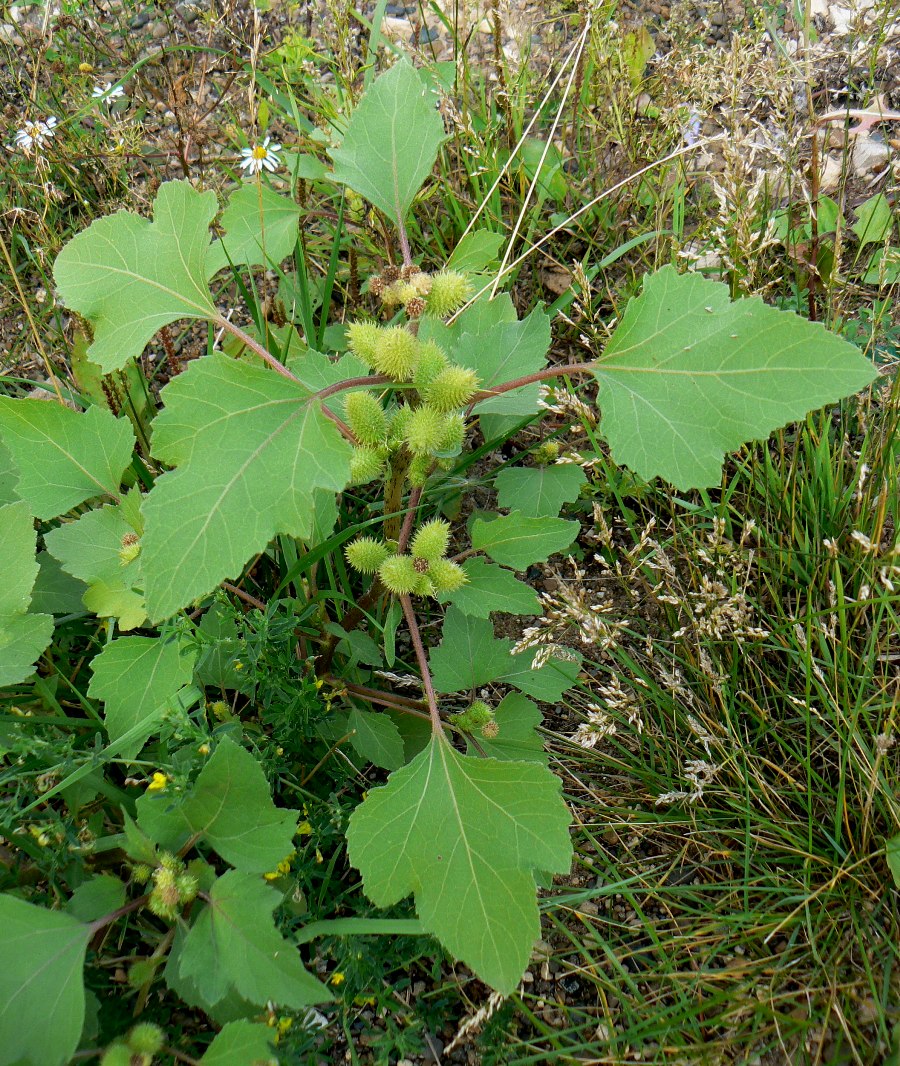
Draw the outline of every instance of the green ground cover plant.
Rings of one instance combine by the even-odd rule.
[[[61,299],[90,326],[83,360],[138,396],[137,359],[159,330],[190,318],[208,327],[209,349],[161,389],[159,410],[132,402],[115,414],[97,391],[54,380],[56,400],[0,397],[0,443],[7,457],[0,519],[5,568],[14,576],[3,596],[0,677],[5,687],[35,685],[43,708],[22,712],[57,737],[73,737],[68,755],[17,818],[60,796],[71,814],[90,807],[92,849],[123,855],[103,872],[66,859],[62,840],[38,826],[13,836],[37,862],[59,845],[51,891],[6,893],[0,903],[9,933],[0,1024],[8,1062],[63,1063],[82,1045],[110,1064],[166,1051],[162,1027],[98,1016],[103,953],[127,940],[128,982],[142,1003],[160,987],[222,1028],[193,1061],[235,1064],[268,1057],[272,1029],[258,1019],[271,1003],[299,1014],[329,1000],[337,983],[304,964],[304,948],[319,939],[368,934],[417,940],[427,934],[500,994],[515,991],[541,930],[536,890],[571,867],[570,814],[536,729],[539,710],[577,690],[582,654],[563,642],[523,648],[496,634],[490,614],[534,615],[536,594],[517,574],[573,547],[580,525],[559,515],[587,484],[582,467],[559,463],[552,440],[514,458],[494,479],[500,513],[470,508],[464,492],[474,430],[490,442],[541,416],[539,385],[550,380],[597,383],[596,441],[639,482],[663,478],[681,492],[718,485],[727,454],[872,383],[876,368],[856,347],[818,324],[751,298],[732,300],[727,286],[668,266],[646,275],[605,344],[588,361],[547,364],[551,319],[539,306],[520,319],[509,295],[495,290],[495,235],[475,229],[440,270],[423,269],[409,235],[409,215],[446,139],[433,80],[402,60],[370,82],[322,171],[341,213],[366,200],[390,222],[399,252],[365,280],[367,311],[339,330],[315,315],[301,262],[296,274],[299,325],[266,321],[251,298],[246,329],[211,296],[210,281],[223,271],[246,296],[245,268],[278,266],[295,249],[303,210],[256,179],[232,191],[213,237],[217,198],[181,180],[160,185],[150,221],[126,210],[97,220],[65,245],[53,266]],[[367,917],[310,920],[322,853],[297,846],[310,828],[308,783],[339,749],[350,777],[376,767],[389,773],[358,802],[333,778],[325,817],[374,907]],[[426,699],[397,695],[378,680],[398,665],[404,633]],[[150,786],[136,800],[108,770],[147,772]],[[243,586],[263,569],[277,575],[265,602]],[[17,740],[5,742],[34,766],[41,743]],[[507,690],[495,707],[479,696],[489,683]],[[440,638],[426,647],[421,628],[441,618]],[[77,647],[80,665],[74,676],[64,663]]]

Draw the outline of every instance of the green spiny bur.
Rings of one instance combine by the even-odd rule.
[[[432,285],[426,300],[426,313],[434,317],[443,318],[451,314],[470,298],[473,293],[473,288],[465,275],[452,271],[444,271],[432,276]]]
[[[350,485],[357,485],[367,484],[382,474],[384,469],[384,458],[380,449],[364,445],[354,449],[350,459]]]
[[[419,528],[412,540],[411,549],[414,556],[424,559],[432,563],[445,555],[449,544],[450,527],[448,523],[441,519],[433,519]]]
[[[416,570],[413,558],[407,555],[393,555],[386,559],[379,568],[378,572],[382,582],[389,591],[396,595],[405,595],[413,593],[418,589],[423,575]]]
[[[446,428],[445,421],[441,414],[428,406],[424,405],[413,411],[405,427],[405,440],[413,454],[426,454],[441,449],[445,436]]]
[[[437,374],[424,389],[423,395],[426,402],[435,409],[442,412],[449,412],[462,407],[471,400],[477,389],[478,377],[474,370],[457,366],[448,366]]]
[[[373,359],[374,368],[397,381],[407,381],[413,374],[419,354],[419,344],[415,336],[406,327],[394,326],[383,330],[377,344]]]
[[[365,574],[371,574],[376,572],[389,555],[388,548],[384,543],[373,538],[363,536],[352,541],[345,549],[345,555],[349,564],[358,571]]]
[[[375,446],[383,443],[387,434],[387,419],[381,403],[370,392],[351,392],[344,401],[346,417],[352,431],[363,445]]]

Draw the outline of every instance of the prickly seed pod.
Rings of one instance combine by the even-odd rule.
[[[100,1066],[132,1066],[132,1052],[130,1048],[124,1044],[116,1043],[106,1049],[100,1061]]]
[[[150,911],[159,917],[172,922],[176,918],[177,896],[174,903],[169,901],[155,889],[150,895],[147,904]]]
[[[390,419],[388,431],[388,446],[393,447],[398,446],[404,442],[405,438],[406,427],[414,410],[405,404],[397,408]]]
[[[481,734],[484,739],[491,740],[496,738],[500,732],[500,728],[496,720],[492,719],[484,724],[481,728]]]
[[[143,1054],[154,1055],[161,1050],[165,1042],[164,1033],[160,1027],[151,1023],[140,1023],[131,1029],[127,1037],[128,1044],[133,1051]]]
[[[449,365],[447,357],[441,348],[433,341],[420,342],[419,356],[415,372],[414,383],[418,389],[424,389]]]
[[[444,559],[436,559],[429,564],[428,575],[436,592],[453,592],[460,588],[468,581],[468,577],[463,568],[450,560]]]
[[[360,485],[368,483],[381,475],[384,468],[384,459],[379,449],[364,445],[354,449],[350,459],[350,485]]]
[[[424,400],[438,411],[448,412],[461,408],[470,400],[477,390],[478,378],[474,370],[455,365],[451,365],[437,374],[424,391]]]
[[[389,555],[388,549],[384,543],[370,537],[358,537],[345,548],[345,556],[350,566],[359,572],[366,574],[372,574],[376,572]]]
[[[415,409],[409,418],[405,427],[405,439],[411,451],[415,454],[427,454],[439,450],[445,430],[444,417],[432,408],[424,405]]]
[[[353,322],[348,326],[346,337],[349,350],[358,357],[370,367],[375,365],[375,356],[383,328],[372,322]]]
[[[424,272],[419,271],[410,277],[410,283],[417,291],[420,296],[427,296],[431,289],[432,285],[432,280],[430,275]]]
[[[423,298],[419,296],[415,296],[407,301],[405,305],[405,310],[408,317],[412,319],[419,318],[425,311],[426,306]]]
[[[444,271],[432,276],[431,288],[427,298],[427,313],[432,316],[442,318],[454,313],[472,294],[473,290],[471,284],[465,276],[455,271]]]
[[[388,285],[392,284],[400,278],[400,271],[396,266],[388,265],[382,270],[381,275],[382,280]]]
[[[199,884],[196,878],[192,875],[185,873],[176,878],[176,886],[179,897],[179,901],[182,905],[186,904],[196,898],[199,888]]]
[[[493,710],[487,703],[481,700],[475,700],[469,707],[467,713],[474,726],[482,726],[493,718]]]
[[[433,461],[430,455],[421,455],[413,458],[408,469],[407,475],[410,483],[413,488],[422,488],[425,484],[430,473]]]
[[[461,414],[453,413],[444,416],[440,441],[436,450],[445,453],[456,453],[461,449],[465,435],[465,420]]]
[[[153,872],[152,868],[146,864],[136,864],[132,870],[132,877],[135,882],[139,884],[144,884],[148,882]]]
[[[419,355],[419,344],[415,336],[405,327],[395,326],[383,330],[379,339],[373,362],[374,367],[382,373],[398,381],[408,380],[412,375]]]
[[[140,541],[136,533],[132,532],[128,532],[123,535],[119,552],[120,565],[125,566],[132,561],[140,554],[141,548]]]
[[[441,519],[434,519],[421,526],[412,539],[411,549],[414,556],[432,563],[441,558],[446,554],[449,542],[450,527],[448,523]]]
[[[407,555],[393,555],[386,559],[379,568],[378,572],[382,582],[387,589],[396,595],[410,594],[416,590],[422,576],[417,573],[412,557]]]
[[[139,987],[152,980],[156,970],[155,965],[148,959],[141,959],[134,963],[129,969],[127,977],[129,986],[133,988]]]
[[[402,302],[399,294],[402,283],[396,281],[394,284],[386,287],[381,295],[382,305],[388,310],[392,309]]]
[[[531,454],[538,465],[545,465],[554,462],[559,455],[560,451],[560,446],[558,442],[554,440],[542,442]]]
[[[410,282],[403,282],[397,284],[394,288],[399,301],[405,305],[411,300],[418,298],[419,294],[415,287]]]
[[[345,398],[344,405],[346,417],[351,429],[361,443],[365,445],[378,445],[384,442],[387,432],[387,422],[384,410],[380,402],[369,392],[352,392]]]

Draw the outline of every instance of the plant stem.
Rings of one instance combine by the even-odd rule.
[[[111,924],[119,918],[136,910],[146,904],[149,898],[149,894],[145,894],[140,897],[95,920],[88,926],[91,938],[99,931]]]
[[[403,522],[398,541],[398,553],[403,554],[406,550],[412,530],[418,505],[420,501],[422,493],[422,487],[417,487],[412,490],[407,505],[408,509]]]
[[[384,526],[385,538],[389,540],[399,540],[401,526],[399,513],[402,508],[402,501],[403,489],[410,460],[405,448],[392,456],[390,474],[386,483],[384,513],[390,517],[385,519]]]
[[[385,375],[369,375],[349,378],[326,387],[313,394],[311,398],[323,400],[335,394],[350,388],[360,387],[392,383],[393,379]]]
[[[418,625],[409,594],[403,594],[399,598],[422,676],[433,732],[437,735],[443,737],[443,724],[441,720],[429,667]]]
[[[267,608],[267,604],[236,586],[228,582],[222,582],[222,587],[250,605],[264,612]]]
[[[377,602],[384,590],[379,578],[376,576],[369,590],[349,612],[338,623],[343,630],[348,633],[356,629],[364,617],[367,610]],[[324,677],[330,669],[336,647],[342,638],[334,634],[329,634],[326,642],[316,661],[315,670],[317,677]]]
[[[599,361],[584,363],[575,363],[545,368],[541,370],[501,384],[488,389],[477,392],[471,400],[469,410],[480,402],[533,383],[561,376],[591,373],[600,365]]]

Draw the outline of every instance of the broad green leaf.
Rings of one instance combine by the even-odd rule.
[[[643,294],[630,302],[621,321],[596,367],[603,430],[616,462],[629,466],[646,480],[660,475],[681,490],[718,484],[724,455],[750,440],[763,438],[775,429],[813,409],[864,388],[876,376],[873,366],[854,346],[797,315],[768,307],[757,297],[730,302],[728,287],[693,273],[679,275],[670,265],[645,278]]]
[[[355,708],[350,711],[348,724],[353,733],[351,742],[355,750],[365,759],[382,768],[390,770],[396,769],[404,764],[404,747],[402,738],[396,724],[384,713],[362,711]]]
[[[92,676],[88,689],[89,695],[105,702],[105,723],[110,739],[114,743],[134,728],[140,727],[139,738],[129,741],[120,752],[125,759],[135,757],[146,740],[156,728],[178,692],[190,684],[196,649],[185,649],[176,641],[169,641],[156,637],[122,637],[107,645],[92,661]]]
[[[206,257],[206,272],[210,278],[221,269],[233,265],[261,265],[277,264],[292,253],[298,236],[298,223],[302,208],[287,197],[277,194],[267,186],[253,182],[240,186],[231,196],[220,221],[225,233],[222,238],[213,242]]]
[[[505,468],[496,475],[495,482],[500,507],[518,510],[526,517],[557,517],[564,503],[574,501],[578,498],[581,488],[586,482],[586,476],[582,468],[575,464],[567,463],[526,468]]]
[[[135,359],[129,360],[123,368],[111,374],[105,374],[99,365],[89,360],[86,354],[91,341],[84,331],[76,328],[69,352],[69,364],[81,397],[117,415],[121,414],[128,418],[138,435],[146,431],[155,410],[144,374]]]
[[[271,799],[270,788],[261,766],[253,756],[227,737],[222,737],[209,761],[201,771],[188,796],[180,801],[162,793],[147,793],[138,800],[138,824],[158,845],[177,851],[190,836],[199,835],[224,859],[232,865],[250,873],[262,873],[275,869],[280,861],[293,850],[293,840],[299,817],[299,811],[276,808]]]
[[[878,193],[865,201],[856,208],[857,221],[852,227],[861,247],[871,243],[881,244],[891,235],[895,224],[895,213],[887,199],[883,193]]]
[[[490,620],[466,617],[457,608],[450,608],[445,617],[440,645],[431,649],[429,657],[436,692],[443,693],[473,690],[498,678],[511,668],[510,641],[495,639]]]
[[[105,496],[117,497],[123,472],[130,461],[134,444],[134,434],[127,419],[117,419],[110,413],[98,407],[92,407],[82,414],[55,402],[32,399],[13,399],[0,397],[0,438],[10,453],[18,471],[17,493],[30,507],[35,516],[42,519],[54,518],[92,497]]]
[[[490,621],[466,615],[452,607],[446,614],[440,646],[432,649],[429,655],[436,692],[440,693],[467,692],[492,682],[511,684],[532,697],[548,702],[554,702],[574,684],[580,669],[581,653],[570,652],[573,661],[562,661],[551,658],[536,669],[531,669],[540,649],[528,649],[516,655],[512,655],[512,644],[509,640],[495,638]]]
[[[453,350],[453,358],[463,366],[470,367],[478,372],[480,389],[484,390],[542,369],[545,365],[551,337],[549,316],[537,307],[528,317],[519,321],[501,321],[482,329],[474,318],[470,320],[475,329],[460,336]],[[515,389],[479,403],[476,409],[477,414],[527,415],[538,411],[539,384],[532,384]]]
[[[155,845],[125,810],[123,810],[124,831],[125,841],[123,849],[128,856],[137,862],[153,866],[157,864],[157,850]]]
[[[548,761],[542,742],[536,731],[542,720],[541,712],[529,699],[517,693],[509,693],[496,708],[495,719],[499,729],[499,735],[491,740],[478,736],[478,743],[488,757],[502,760],[535,762],[546,765]],[[468,745],[468,755],[481,755],[470,741]]]
[[[459,755],[443,737],[435,736],[427,749],[406,766],[392,774],[385,786],[370,791],[351,817],[347,837],[350,862],[362,873],[365,893],[378,907],[390,907],[413,892],[421,923],[454,956],[470,966],[480,978],[502,993],[512,993],[521,977],[540,931],[534,870],[567,873],[572,851],[568,833],[569,814],[560,794],[560,781],[542,766],[527,762],[509,762]]]
[[[27,503],[15,502],[0,506],[0,573],[4,574],[0,587],[0,685],[18,684],[33,673],[36,660],[50,642],[53,630],[53,617],[48,614],[27,613],[32,599],[32,591],[38,570],[35,552],[36,536],[33,519]]]
[[[244,671],[237,670],[234,664],[240,660],[244,646],[238,635],[238,628],[233,614],[224,604],[214,603],[201,620],[198,628],[204,639],[204,645],[197,663],[195,675],[199,684],[213,687],[221,691],[229,689],[247,693],[253,692],[253,682]]]
[[[223,875],[213,884],[206,907],[199,913],[185,939],[180,959],[180,974],[194,983],[205,1002],[215,1005],[233,990],[249,1002],[262,1006],[271,1000],[295,1009],[332,999],[326,987],[304,969],[297,948],[284,939],[275,927],[272,914],[282,895],[256,876],[234,870]]]
[[[116,617],[119,621],[119,628],[124,631],[139,627],[146,619],[143,591],[142,565],[140,555],[124,564],[120,554],[125,536],[139,534],[129,512],[135,503],[130,502],[129,506],[109,505],[89,511],[74,521],[63,524],[45,535],[45,543],[52,556],[58,559],[64,570],[87,585],[83,599],[84,605],[100,617]]]
[[[217,1035],[199,1061],[201,1066],[245,1066],[249,1063],[278,1062],[273,1049],[275,1036],[272,1028],[267,1025],[246,1020],[238,1020],[225,1025]]]
[[[499,250],[505,239],[503,234],[484,229],[472,231],[461,240],[454,250],[447,264],[447,269],[467,273],[477,273],[483,271],[497,260]]]
[[[50,643],[53,631],[53,616],[41,614],[24,614],[5,619],[0,627],[0,686],[17,684],[30,676],[34,671],[34,666],[38,658]]]
[[[537,518],[523,517],[519,511],[508,515],[495,518],[489,521],[479,518],[473,522],[471,535],[473,549],[485,551],[495,562],[523,571],[532,564],[545,561],[552,555],[569,547],[576,540],[580,528],[578,522],[554,518]]]
[[[19,502],[0,506],[0,571],[4,575],[0,585],[0,625],[5,617],[24,613],[28,609],[38,569],[35,552],[36,536],[33,519],[25,503]]]
[[[70,915],[33,905],[8,895],[0,897],[0,926],[3,930],[0,960],[0,1054],[3,1062],[20,1066],[61,1066],[69,1061],[77,1047],[84,1021],[85,1001],[82,971],[91,929]]]
[[[126,902],[126,886],[119,878],[109,874],[95,875],[76,888],[69,899],[66,908],[69,913],[81,921],[90,922],[115,911]]]
[[[487,619],[493,611],[519,615],[535,615],[541,612],[540,602],[534,589],[516,578],[512,572],[495,565],[480,557],[473,557],[462,564],[468,578],[467,583],[454,592],[442,595],[441,600],[452,604],[465,614]]]
[[[439,147],[445,139],[443,122],[436,108],[437,101],[425,79],[406,60],[401,60],[374,81],[363,95],[353,113],[341,145],[330,150],[335,180],[349,186],[382,211],[397,224],[402,224],[413,200],[434,165]]]
[[[888,840],[885,845],[885,851],[888,864],[896,888],[900,889],[900,835],[896,835]]]
[[[579,674],[583,657],[580,652],[567,649],[567,653],[571,658],[562,659],[551,657],[536,669],[532,666],[540,653],[540,649],[527,649],[518,655],[512,656],[510,670],[497,679],[502,683],[514,685],[527,695],[546,703],[556,703],[564,692],[573,687]]]
[[[32,595],[31,609],[36,612],[56,615],[82,613],[84,609],[82,598],[85,590],[85,585],[64,571],[59,563],[48,551],[38,552],[37,558],[39,569]]]
[[[887,248],[879,248],[875,250],[863,279],[866,284],[884,286],[892,285],[900,279],[900,249],[893,247]]]
[[[179,469],[160,476],[143,504],[147,528],[141,545],[147,607],[151,620],[160,621],[214,589],[223,579],[237,578],[245,564],[279,532],[306,539],[313,534],[316,490],[342,490],[349,477],[350,448],[305,387],[270,371],[215,355],[197,360],[164,389],[165,408],[154,424],[154,455]]]
[[[2,442],[3,432],[0,425],[0,505],[17,502],[21,499],[16,488],[18,479],[10,452]]]
[[[179,925],[163,971],[166,984],[182,1001],[190,1006],[201,1008],[217,1025],[225,1025],[236,1020],[250,1019],[259,1015],[259,1009],[242,997],[232,988],[223,999],[212,1006],[203,998],[194,981],[181,975],[180,968],[182,953],[186,937],[186,933],[183,926]]]
[[[198,192],[185,180],[161,184],[154,204],[152,222],[126,210],[98,219],[64,245],[55,262],[54,275],[63,303],[86,318],[94,329],[94,341],[86,354],[106,372],[123,367],[131,358],[137,357],[160,328],[184,318],[218,320],[218,316],[207,286],[207,255],[210,242],[209,227],[218,209],[214,191]]]

